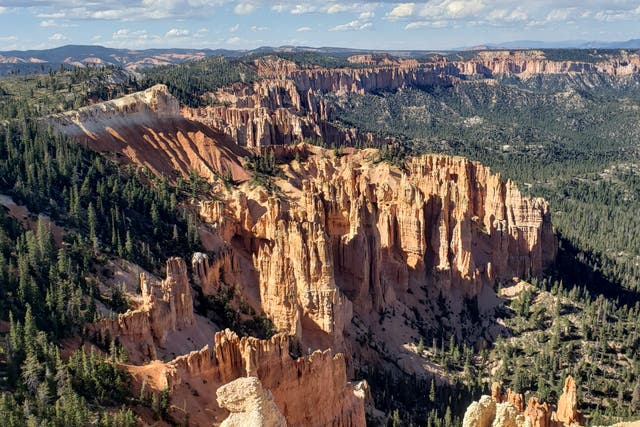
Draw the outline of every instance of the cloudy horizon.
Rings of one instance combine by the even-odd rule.
[[[0,50],[42,49],[69,44],[91,44],[122,48],[159,48],[163,47],[249,49],[265,46],[297,45],[302,46],[333,46],[370,49],[447,49],[518,40],[536,40],[548,42],[574,40],[622,41],[640,37],[640,0],[581,1],[569,0],[543,0],[532,2],[509,0],[436,0],[416,2],[376,1],[347,1],[179,0],[114,0],[106,4],[76,0],[0,0]]]

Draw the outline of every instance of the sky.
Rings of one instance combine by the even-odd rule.
[[[0,0],[0,50],[42,49],[69,44],[85,44],[134,49],[161,47],[252,49],[257,47],[291,45],[320,47],[327,46],[373,49],[448,49],[519,40],[562,41],[570,40],[599,41],[621,41],[640,37],[640,0],[431,0],[423,2],[287,0],[276,1],[248,0]]]

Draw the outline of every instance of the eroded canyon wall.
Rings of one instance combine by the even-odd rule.
[[[142,294],[141,304],[137,308],[118,315],[113,319],[107,318],[90,327],[93,333],[99,334],[102,338],[117,339],[126,348],[132,359],[136,362],[149,361],[158,358],[158,349],[167,346],[167,337],[169,333],[185,329],[194,325],[194,316],[191,289],[185,262],[180,258],[169,258],[166,263],[166,279],[162,281],[156,281],[140,274],[140,283]]]
[[[175,420],[185,419],[180,406],[184,401],[190,422],[194,425],[208,425],[221,422],[229,413],[216,403],[216,391],[223,385],[244,377],[257,377],[265,389],[269,390],[277,407],[289,426],[365,426],[364,409],[368,386],[364,382],[353,384],[347,382],[345,359],[342,354],[335,354],[330,350],[316,351],[305,357],[293,358],[290,354],[290,341],[288,336],[279,334],[266,341],[248,337],[239,338],[234,332],[227,330],[216,334],[213,345],[180,357],[170,362],[129,368],[139,384],[143,382],[156,391],[168,389],[176,407],[172,415]]]
[[[201,204],[201,215],[227,243],[237,268],[223,267],[227,280],[241,285],[240,289],[259,291],[259,305],[279,329],[301,339],[304,347],[344,349],[344,330],[355,312],[364,318],[399,301],[406,302],[424,286],[473,297],[498,280],[539,273],[554,260],[557,245],[551,224],[548,204],[543,200],[523,197],[514,184],[503,180],[478,163],[459,158],[436,155],[427,155],[409,160],[404,171],[386,163],[374,163],[375,150],[356,151],[340,156],[308,146],[310,153],[305,161],[295,161],[285,168],[285,178],[276,181],[282,193],[273,196],[261,188],[240,187],[227,194],[223,201]],[[213,267],[200,263],[196,269],[205,288],[217,289],[220,265]],[[250,268],[239,268],[243,261]]]
[[[547,59],[542,51],[489,51],[479,53],[470,59],[456,61],[437,56],[425,62],[409,59],[400,60],[387,56],[357,55],[350,58],[350,62],[361,66],[340,68],[301,67],[290,61],[275,57],[263,57],[254,62],[259,80],[249,86],[237,85],[217,90],[212,99],[217,105],[195,109],[183,108],[182,112],[184,116],[222,130],[240,145],[250,147],[298,142],[304,139],[321,140],[330,145],[381,145],[390,142],[384,138],[334,123],[335,113],[326,95],[338,96],[350,93],[362,94],[383,91],[396,91],[412,87],[427,88],[436,86],[448,87],[469,79],[491,83],[496,78],[515,77],[524,81],[541,76],[562,75],[580,75],[595,79],[605,76],[614,78],[640,75],[640,56],[631,54],[598,62],[560,61]]]

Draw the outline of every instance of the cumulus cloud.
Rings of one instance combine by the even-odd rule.
[[[560,24],[573,24],[571,34],[606,34],[609,38],[628,33],[628,38],[637,37],[637,30],[632,27],[640,20],[640,0],[539,0],[526,2],[521,0],[265,0],[111,0],[107,2],[72,0],[1,0],[0,13],[18,13],[32,16],[32,25],[59,31],[64,27],[81,26],[87,42],[95,32],[91,24],[83,21],[110,20],[123,23],[115,28],[146,28],[150,33],[142,33],[130,30],[128,35],[115,34],[115,38],[104,32],[104,43],[119,47],[167,46],[173,44],[195,44],[199,47],[227,42],[226,37],[237,34],[218,35],[219,40],[212,40],[207,33],[195,31],[205,19],[218,34],[233,24],[227,21],[229,14],[246,15],[264,13],[264,20],[244,24],[243,30],[270,35],[265,42],[274,45],[282,43],[293,33],[314,32],[305,43],[318,44],[325,42],[321,28],[332,31],[358,31],[374,29],[389,35],[389,46],[407,44],[407,40],[395,39],[394,30],[425,30],[449,27],[466,29],[491,27],[496,30],[492,34],[492,39],[509,38],[521,31],[528,31],[527,37],[534,37],[543,29],[553,30],[560,37],[567,33]],[[270,22],[278,20],[277,13],[292,15],[315,15],[282,31]],[[143,25],[150,20],[170,20],[191,34],[172,33],[158,24]],[[235,41],[238,46],[250,46],[258,40]],[[46,33],[37,32],[41,43],[48,45]],[[15,33],[10,22],[3,28],[6,34]],[[442,40],[459,37],[443,33]],[[230,33],[238,32],[239,26],[229,28]],[[21,38],[19,44],[34,43]],[[288,15],[289,25],[296,19]],[[377,25],[378,20],[385,20],[384,25]]]
[[[115,47],[140,48],[148,47],[155,44],[167,43],[167,40],[176,39],[171,37],[162,37],[161,35],[151,34],[146,30],[134,30],[127,28],[121,28],[112,33],[111,40],[106,40],[105,44]]]
[[[351,9],[346,5],[337,3],[339,4],[333,4],[328,6],[326,10],[327,13],[332,14],[344,12],[345,12]]]
[[[66,36],[60,33],[55,33],[48,37],[48,40],[54,42],[63,42],[69,40]]]
[[[158,19],[200,17],[213,14],[218,9],[230,3],[238,3],[232,0],[112,0],[108,2],[81,2],[77,0],[51,0],[47,2],[40,0],[4,0],[6,4],[16,8],[25,8],[36,13],[38,17],[49,19],[58,19],[62,18],[74,20],[105,20],[138,21]]]
[[[526,21],[528,20],[528,14],[522,9],[520,7],[511,10],[507,9],[496,9],[490,12],[487,16],[487,21],[494,23],[494,22],[503,23],[510,23]]]
[[[289,11],[293,14],[303,14],[317,12],[318,10],[319,9],[315,6],[310,4],[297,4]],[[273,9],[276,10],[278,9]]]
[[[387,15],[388,18],[393,20],[397,19],[406,18],[412,16],[414,12],[415,7],[415,3],[401,3],[392,9]]]
[[[113,33],[112,36],[113,39],[123,39],[140,38],[144,38],[148,37],[147,30],[139,30],[133,31],[129,29],[119,29]]]
[[[252,13],[256,10],[256,6],[254,4],[250,3],[240,3],[236,5],[234,9],[234,13],[238,15],[247,15]]]
[[[390,21],[410,21],[405,25],[405,29],[433,28],[441,28],[452,24],[461,25],[480,25],[507,26],[517,24],[530,25],[546,25],[552,22],[569,22],[576,19],[586,19],[597,16],[592,13],[594,2],[579,2],[575,0],[542,0],[535,2],[523,2],[519,0],[431,0],[427,2],[400,3],[393,6],[385,16]],[[599,19],[620,19],[624,16],[628,19],[640,16],[622,4],[640,3],[638,0],[622,0],[614,13],[600,11]]]
[[[330,31],[361,31],[371,29],[374,25],[370,22],[363,22],[359,20],[354,20],[350,22],[330,28]]]
[[[381,2],[353,1],[344,1],[338,2],[334,1],[328,2],[317,0],[302,2],[292,0],[290,1],[282,1],[272,5],[271,10],[279,13],[283,13],[287,12],[296,15],[315,13],[319,13],[334,14],[351,12],[357,14],[366,14],[366,16],[373,17],[372,11],[381,6]],[[367,18],[359,18],[362,19],[369,19]]]
[[[177,29],[173,28],[175,29],[171,29],[165,33],[165,37],[170,38],[183,37],[187,37],[191,35],[191,31],[184,29]]]

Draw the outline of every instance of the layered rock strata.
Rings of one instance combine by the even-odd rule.
[[[242,167],[242,159],[250,154],[234,142],[229,141],[227,136],[219,131],[195,121],[188,120],[181,116],[178,100],[170,94],[166,86],[156,85],[144,91],[125,96],[118,99],[51,116],[46,119],[47,123],[66,135],[73,136],[93,150],[121,155],[121,160],[135,163],[147,168],[157,175],[172,179],[182,176],[187,176],[194,171],[206,179],[213,180],[221,176],[227,176],[237,181],[247,180],[250,176]]]
[[[168,389],[176,406],[185,405],[191,425],[209,425],[213,422],[221,422],[228,414],[211,398],[223,385],[245,377],[255,377],[259,379],[263,387],[271,392],[274,402],[289,426],[365,426],[364,406],[367,388],[366,383],[351,384],[347,382],[345,359],[342,354],[335,354],[330,350],[316,351],[306,357],[294,358],[289,354],[290,340],[285,334],[276,335],[267,341],[249,337],[239,338],[236,334],[226,330],[215,335],[215,344],[161,365],[142,368],[132,367],[131,372],[139,383],[143,382],[157,391]],[[179,420],[185,415],[176,407],[172,415],[175,420]],[[237,395],[231,412],[239,412],[241,405]],[[248,403],[255,397],[247,390]],[[225,394],[224,390],[238,389],[234,386],[228,386],[220,393]],[[221,402],[229,402],[223,398]]]
[[[363,318],[400,302],[413,301],[411,295],[424,287],[472,297],[497,280],[539,273],[555,259],[556,243],[550,221],[548,204],[544,200],[524,198],[513,183],[504,181],[479,164],[460,158],[430,155],[408,160],[405,172],[385,163],[374,163],[375,150],[349,153],[342,156],[328,155],[325,151],[309,148],[312,152],[304,162],[295,162],[285,169],[285,179],[277,181],[283,197],[270,195],[260,188],[242,187],[230,193],[224,201],[202,204],[202,218],[214,227],[245,269],[225,277],[242,284],[243,293],[258,289],[259,305],[279,329],[299,338],[305,347],[344,349],[344,331],[354,312]],[[216,268],[199,274],[215,288]]]
[[[166,280],[157,282],[141,274],[140,281],[142,292],[142,303],[138,308],[118,315],[116,319],[103,319],[91,328],[103,337],[117,338],[121,344],[125,346],[135,361],[152,360],[157,358],[157,348],[167,346],[167,334],[192,326],[194,322],[193,304],[190,286],[185,262],[180,258],[170,258],[166,263]]]
[[[397,59],[387,56],[355,55],[348,61],[361,66],[353,68],[300,68],[295,63],[276,57],[265,57],[255,61],[255,65],[259,80],[250,86],[238,85],[218,90],[212,97],[218,106],[195,109],[183,108],[184,116],[222,130],[240,145],[250,147],[297,142],[306,138],[322,140],[329,144],[352,145],[360,143],[383,144],[388,142],[371,134],[361,133],[356,130],[337,127],[333,122],[335,115],[324,95],[364,94],[379,91],[394,91],[412,87],[450,86],[471,78],[489,82],[496,78],[513,76],[525,80],[547,75],[581,75],[619,77],[640,75],[640,57],[636,55],[623,55],[600,62],[558,61],[549,60],[540,51],[515,52],[503,51],[479,52],[475,57],[465,61],[450,61],[440,56],[421,63],[413,59]]]

